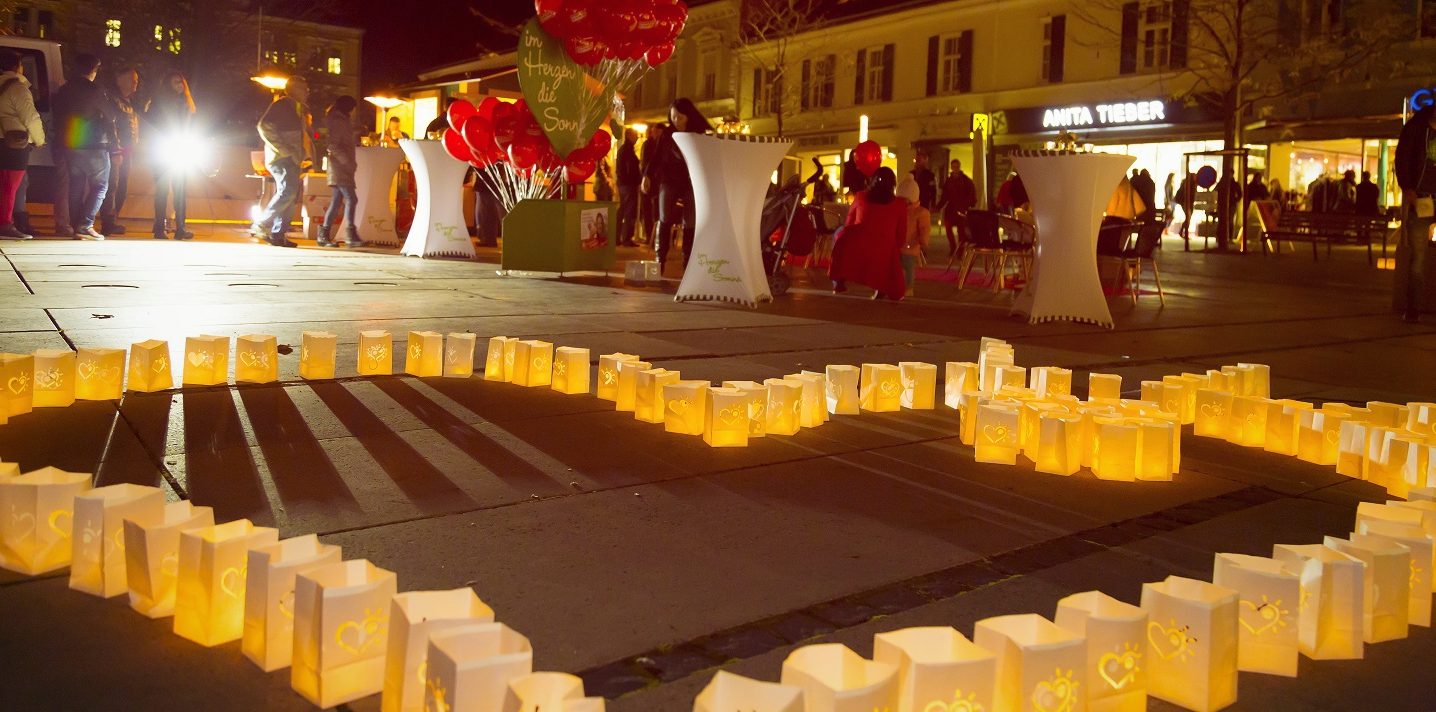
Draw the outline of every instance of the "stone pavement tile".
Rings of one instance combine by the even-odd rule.
[[[40,349],[67,349],[71,347],[59,331],[25,331],[23,332],[0,332],[0,352],[28,354]]]
[[[55,327],[42,308],[0,308],[0,332],[21,332],[30,331],[47,332],[56,331]]]
[[[591,395],[565,395],[546,387],[523,387],[508,383],[487,381],[477,376],[471,379],[407,379],[410,384],[420,384],[445,398],[462,409],[459,415],[472,424],[483,422],[504,423],[516,420],[540,419],[582,413],[612,413],[615,404]]]
[[[1337,473],[1333,467],[1311,464],[1290,456],[1267,452],[1259,448],[1248,448],[1213,438],[1194,436],[1188,428],[1184,433],[1182,443],[1183,472],[1188,470],[1247,484],[1261,486],[1285,494],[1296,495],[1345,481],[1346,477]]]

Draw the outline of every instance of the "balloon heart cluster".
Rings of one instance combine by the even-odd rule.
[[[444,149],[454,158],[482,169],[501,164],[509,165],[518,176],[532,176],[536,170],[551,175],[562,169],[565,179],[571,183],[585,182],[594,172],[598,161],[608,154],[612,145],[612,135],[602,129],[596,131],[585,146],[561,158],[555,150],[524,99],[509,103],[487,96],[478,106],[459,98],[449,106],[447,117],[450,129],[443,134]]]
[[[645,61],[651,67],[667,61],[674,51],[674,43],[686,23],[688,9],[681,0],[534,0],[538,21],[545,31],[562,41],[569,56],[579,64],[594,66],[605,60]]]

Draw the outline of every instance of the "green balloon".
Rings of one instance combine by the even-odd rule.
[[[606,118],[607,112],[595,112],[600,115],[585,117],[584,99],[596,91],[602,91],[605,107],[612,104],[613,88],[597,89],[597,83],[589,79],[583,67],[569,57],[562,43],[544,31],[535,18],[529,21],[522,30],[517,51],[519,83],[526,101],[557,154],[566,158],[571,152],[584,147]]]

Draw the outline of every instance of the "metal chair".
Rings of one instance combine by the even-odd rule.
[[[979,259],[983,260],[983,271],[992,277],[992,287],[994,292],[1001,289],[1009,260],[1014,260],[1019,274],[1025,278],[1030,268],[1032,245],[1001,240],[998,217],[995,212],[984,210],[969,210],[967,214],[968,227],[971,241],[962,256],[962,265],[958,278],[958,290],[963,289],[973,264]]]
[[[1144,262],[1149,265],[1157,288],[1160,302],[1165,307],[1165,298],[1158,268],[1154,253],[1161,240],[1164,225],[1160,222],[1150,222],[1139,226],[1135,245],[1124,250],[1121,256],[1118,277],[1129,282],[1132,301],[1135,304],[1140,293],[1140,280]]]

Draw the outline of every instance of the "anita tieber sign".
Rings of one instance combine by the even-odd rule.
[[[1054,129],[1080,127],[1106,127],[1148,124],[1167,121],[1165,103],[1159,100],[1045,108],[1042,123],[1044,129]]]

